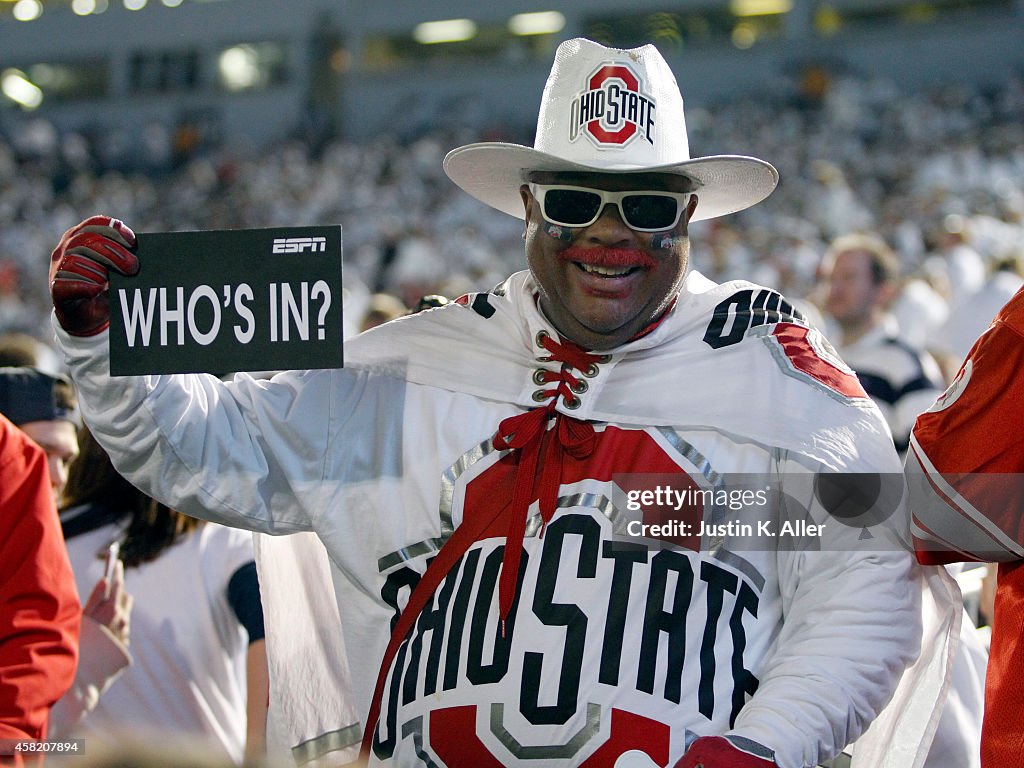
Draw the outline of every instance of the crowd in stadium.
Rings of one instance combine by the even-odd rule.
[[[182,138],[161,125],[127,126],[111,132],[63,133],[41,117],[12,135],[0,136],[0,331],[22,331],[48,340],[48,305],[42,263],[62,232],[91,212],[102,211],[121,216],[139,232],[342,223],[350,324],[356,329],[370,293],[390,292],[410,308],[423,293],[456,296],[470,289],[487,289],[521,265],[521,224],[470,199],[446,179],[440,165],[446,150],[475,136],[438,131],[400,142],[386,137],[367,145],[337,137],[321,143],[316,152],[299,136],[262,149],[228,139],[183,146]],[[912,94],[899,93],[891,83],[842,77],[811,94],[794,82],[789,92],[687,107],[692,155],[728,149],[768,159],[780,170],[781,185],[767,201],[751,211],[691,228],[693,264],[715,281],[742,276],[778,289],[791,298],[813,297],[819,262],[831,238],[854,231],[878,233],[898,251],[907,283],[905,319],[916,318],[905,330],[915,343],[962,354],[966,351],[940,335],[951,305],[977,290],[996,265],[1012,266],[1024,246],[1024,192],[1018,182],[1024,170],[1024,80],[1017,76],[990,90],[951,84]],[[531,124],[480,128],[488,137],[530,143]]]

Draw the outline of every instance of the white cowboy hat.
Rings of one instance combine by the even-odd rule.
[[[582,37],[560,44],[542,96],[534,147],[502,142],[475,143],[451,150],[442,164],[451,180],[469,194],[496,209],[520,218],[525,216],[519,190],[530,171],[570,171],[612,173],[657,172],[681,175],[693,180],[699,200],[693,221],[713,218],[745,209],[768,197],[779,180],[775,167],[757,158],[727,154],[690,159],[682,97],[670,67],[653,44],[629,50],[607,48]]]

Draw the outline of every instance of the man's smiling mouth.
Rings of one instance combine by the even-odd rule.
[[[642,269],[642,267],[638,266],[615,267],[592,264],[586,264],[574,261],[573,263],[579,268],[588,273],[601,276],[611,278],[626,276]]]
[[[584,248],[572,246],[557,254],[560,259],[571,263],[586,274],[605,279],[624,278],[644,270],[650,270],[657,266],[657,262],[648,254],[638,249],[612,248]]]

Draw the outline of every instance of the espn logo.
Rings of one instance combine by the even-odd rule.
[[[326,251],[326,237],[298,237],[296,238],[274,238],[272,253],[276,254],[291,253],[300,253],[308,251],[313,253]]]

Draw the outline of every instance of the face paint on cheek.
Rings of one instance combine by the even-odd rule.
[[[544,220],[544,230],[547,235],[553,238],[564,242],[571,243],[573,239],[573,234],[570,228],[550,223]]]
[[[686,239],[685,237],[667,233],[653,235],[651,242],[651,249],[670,250],[681,244],[685,243]]]

